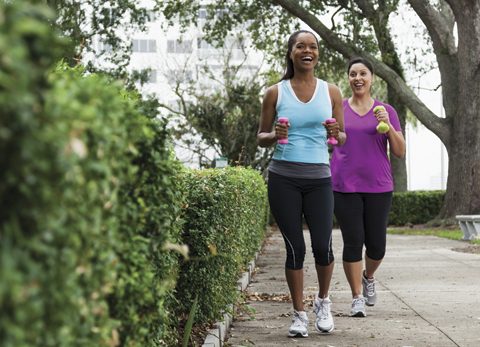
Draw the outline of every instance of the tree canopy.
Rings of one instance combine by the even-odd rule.
[[[74,49],[65,50],[63,59],[71,65],[85,63],[88,71],[107,73],[115,78],[124,80],[129,88],[137,81],[144,82],[148,77],[147,73],[142,74],[135,72],[129,73],[130,58],[132,50],[130,35],[136,31],[145,32],[148,28],[147,23],[153,20],[157,10],[155,6],[148,7],[140,0],[127,1],[121,0],[104,1],[92,0],[71,1],[67,0],[35,0],[31,2],[40,2],[46,4],[58,14],[55,19],[50,22],[61,34],[69,38],[74,44]]]

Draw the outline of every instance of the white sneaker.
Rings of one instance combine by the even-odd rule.
[[[364,298],[365,296],[366,301],[366,305],[370,306],[374,306],[376,302],[377,298],[377,296],[375,288],[375,282],[376,284],[375,278],[369,279],[368,280],[365,276],[365,272],[363,270],[362,277],[362,290]]]
[[[307,328],[309,321],[305,311],[300,311],[300,312],[294,309],[293,308],[293,313],[292,324],[289,330],[289,337],[308,337],[308,333]]]
[[[322,299],[318,298],[318,292],[315,297],[313,305],[313,309],[317,316],[316,320],[315,327],[318,332],[329,333],[334,329],[334,324],[330,306],[331,304],[329,297]]]
[[[356,295],[352,300],[350,313],[349,315],[353,317],[366,317],[366,313],[365,306],[366,298],[362,295]]]

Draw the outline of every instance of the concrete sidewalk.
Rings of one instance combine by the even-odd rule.
[[[383,347],[426,346],[439,347],[454,346],[469,347],[480,346],[480,254],[471,254],[456,252],[451,249],[468,246],[465,241],[454,241],[431,236],[387,235],[387,254],[376,275],[378,300],[374,307],[367,307],[367,318],[353,318],[348,316],[351,299],[350,289],[342,268],[342,238],[339,230],[333,230],[333,241],[336,263],[330,291],[335,328],[331,334],[320,334],[314,329],[315,315],[311,308],[312,299],[318,289],[311,248],[308,243],[305,265],[305,308],[310,321],[308,338],[287,338],[291,321],[291,302],[285,299],[289,293],[284,274],[285,253],[283,239],[278,231],[268,238],[257,262],[258,272],[247,290],[249,297],[248,306],[256,311],[251,317],[247,313],[233,321],[228,340],[232,346],[327,346],[331,347],[368,346]],[[309,233],[305,230],[305,240],[310,241]]]

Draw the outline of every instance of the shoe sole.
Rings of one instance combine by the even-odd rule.
[[[333,331],[334,327],[334,326],[333,324],[329,330],[323,330],[319,328],[315,325],[316,330],[321,333],[329,333]]]
[[[365,302],[366,305],[369,306],[373,306],[376,304],[374,303]]]
[[[350,313],[350,317],[366,317],[366,313],[362,312],[363,311],[359,311],[354,314]]]
[[[288,337],[293,337],[291,338],[298,337],[304,338],[308,337],[308,332],[304,334],[300,332],[296,333],[289,333]]]

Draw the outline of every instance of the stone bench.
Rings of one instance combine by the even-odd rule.
[[[474,235],[480,235],[480,215],[457,215],[456,218],[458,221],[464,236],[463,236],[462,240],[469,240],[469,241],[474,239]]]

